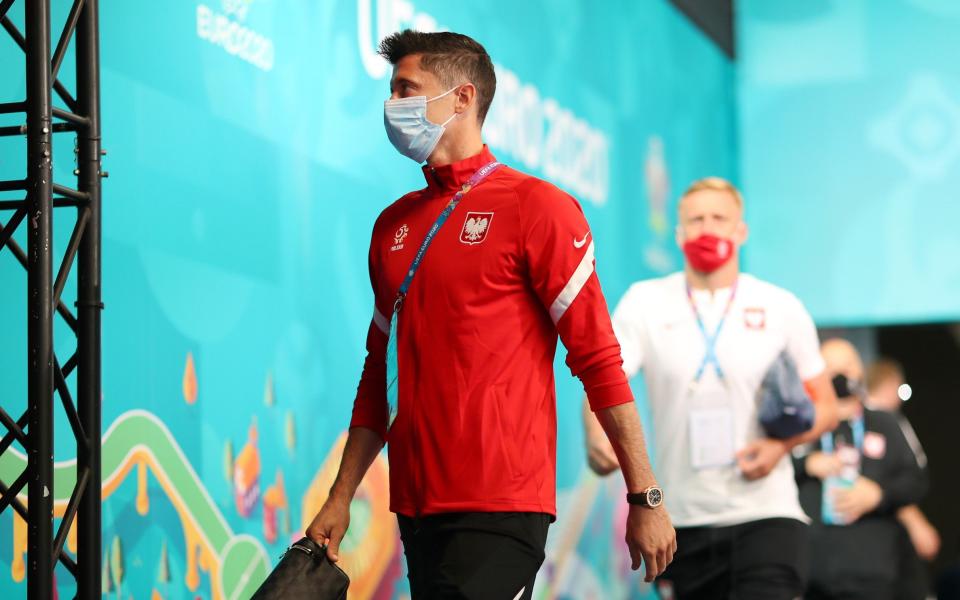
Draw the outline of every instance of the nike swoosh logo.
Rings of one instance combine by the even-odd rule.
[[[583,238],[583,239],[578,241],[575,237],[573,243],[574,247],[578,249],[582,248],[585,245],[586,241],[590,234],[589,230],[588,232]]]

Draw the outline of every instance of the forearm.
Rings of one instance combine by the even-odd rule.
[[[915,503],[901,507],[897,512],[897,519],[908,531],[914,529],[919,526],[928,526],[929,522]]]
[[[603,428],[596,415],[590,407],[588,398],[585,395],[582,404],[582,416],[585,430],[585,434],[588,438],[593,435],[604,434]]]
[[[630,402],[599,410],[595,413],[595,417],[611,442],[620,464],[628,491],[632,493],[640,492],[651,486],[657,485],[648,457],[642,427],[635,403]],[[585,423],[587,418],[594,415],[585,415]]]
[[[363,427],[352,427],[349,432],[336,479],[330,491],[330,497],[340,499],[348,502],[352,499],[366,472],[382,448],[384,443],[379,434],[370,429]]]

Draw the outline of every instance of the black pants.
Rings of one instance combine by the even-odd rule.
[[[503,513],[453,513],[427,516],[418,520],[398,514],[399,526],[408,568],[408,576],[413,600],[457,599],[508,600],[531,598],[536,575],[545,557],[544,551],[551,515],[540,513],[507,512]]]
[[[919,556],[907,531],[901,526],[898,546],[901,562],[897,582],[897,600],[924,600],[929,594],[931,587],[929,583],[924,562]]]
[[[813,525],[810,530],[810,553],[811,559],[808,588],[806,598],[813,600],[895,600],[899,599],[922,600],[927,595],[921,591],[906,596],[900,595],[910,587],[910,582],[904,579],[904,568],[901,543],[909,540],[899,523],[891,516],[868,516],[850,525],[838,526]]]
[[[803,595],[807,555],[806,525],[794,519],[779,518],[761,520],[728,527],[677,528],[677,553],[665,572],[657,581],[657,588],[662,599],[672,598],[678,600],[793,600]]]

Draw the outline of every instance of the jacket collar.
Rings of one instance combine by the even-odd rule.
[[[475,155],[454,163],[435,167],[424,166],[423,171],[429,190],[433,192],[439,192],[459,189],[478,170],[485,165],[496,160],[486,145],[484,145],[482,151]]]

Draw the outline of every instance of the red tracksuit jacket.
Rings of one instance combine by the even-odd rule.
[[[385,353],[389,321],[397,290],[429,228],[454,194],[478,168],[496,159],[485,146],[480,154],[453,164],[424,170],[428,187],[405,195],[382,212],[374,227],[369,254],[370,275],[376,305],[367,341],[367,354],[350,425],[374,430],[389,443],[391,511],[410,516],[463,511],[493,512],[510,511],[555,513],[556,405],[553,365],[558,334],[568,350],[567,366],[583,383],[594,410],[633,401],[594,265],[594,242],[578,202],[549,183],[502,166],[464,196],[427,251],[398,317],[399,412],[388,435],[386,430]]]

